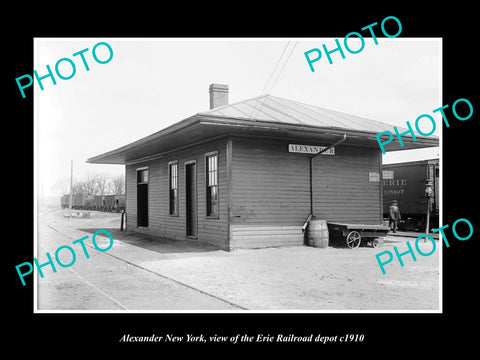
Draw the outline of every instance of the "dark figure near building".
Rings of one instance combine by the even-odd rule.
[[[398,227],[398,220],[400,220],[401,216],[397,201],[396,200],[392,200],[389,210],[389,217],[390,215],[389,225],[390,229],[395,233]]]

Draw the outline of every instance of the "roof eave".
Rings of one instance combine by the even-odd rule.
[[[104,159],[114,156],[122,154],[158,139],[162,137],[170,135],[180,130],[199,122],[197,115],[192,115],[194,116],[189,117],[150,135],[147,136],[128,144],[121,147],[96,156],[91,157],[86,160],[87,163],[106,164],[111,164],[111,162],[103,162]]]
[[[322,135],[341,136],[345,133],[350,141],[353,139],[362,142],[370,146],[377,146],[376,137],[377,133],[370,131],[354,130],[337,127],[326,127],[312,126],[303,124],[283,123],[271,121],[259,120],[254,121],[243,118],[228,117],[198,113],[190,117],[157,132],[114,150],[87,159],[87,163],[106,164],[125,164],[125,161],[120,159],[129,152],[176,133],[187,128],[197,124],[208,126],[221,126],[226,128],[230,128],[232,132],[239,130],[269,131],[300,135],[307,132],[311,136],[315,134]],[[432,136],[428,137],[421,137],[417,136],[416,142],[410,137],[402,138],[404,146],[402,147],[392,142],[387,151],[393,151],[438,146],[438,138]]]
[[[282,130],[324,134],[339,135],[347,134],[348,137],[364,138],[370,140],[374,140],[378,145],[376,137],[377,132],[359,130],[355,130],[338,127],[324,127],[294,124],[276,122],[272,121],[258,120],[253,121],[240,118],[198,114],[201,124],[206,124],[230,126],[234,127],[238,126],[256,129],[261,129]],[[415,140],[410,136],[401,138],[405,146],[396,146],[392,149],[387,151],[396,151],[400,150],[425,147],[434,147],[439,146],[439,138],[435,136],[421,136],[417,135]]]

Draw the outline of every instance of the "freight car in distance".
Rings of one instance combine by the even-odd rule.
[[[117,212],[122,211],[120,210],[125,210],[125,195],[104,195],[104,199],[103,200],[104,206],[102,210],[102,211]]]
[[[121,210],[125,210],[126,203],[125,199],[125,195],[88,195],[80,193],[72,195],[72,209],[83,210],[93,210],[111,212],[120,212]],[[61,205],[63,209],[68,208],[69,206],[69,195],[63,195],[61,198]]]
[[[439,223],[439,159],[424,160],[411,162],[395,163],[383,165],[383,215],[386,220],[389,216],[389,210],[392,200],[397,200],[402,218],[398,225],[399,230],[408,231],[425,231],[427,212],[427,198],[425,194],[426,184],[427,179],[431,181],[433,193],[431,198],[430,211],[430,229],[438,227]]]
[[[82,193],[72,194],[72,209],[76,209],[87,210],[91,209],[93,204],[93,195],[87,195]],[[66,194],[61,197],[61,205],[63,209],[67,208],[69,207],[70,195]]]

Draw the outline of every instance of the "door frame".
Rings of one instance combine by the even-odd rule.
[[[137,168],[135,173],[136,175],[135,181],[136,179],[136,191],[137,213],[137,218],[136,222],[137,228],[148,228],[149,224],[149,199],[150,185],[149,187],[150,179],[150,171],[149,166],[146,166]],[[146,213],[146,225],[140,225],[138,224],[139,214],[139,195],[138,188],[139,190],[139,185],[144,186],[146,186],[146,204],[144,204]],[[138,172],[143,170],[147,170],[148,172],[148,181],[145,183],[138,183]]]
[[[184,161],[185,187],[185,231],[186,237],[196,239],[198,236],[198,201],[197,166],[197,161],[195,160]],[[189,207],[186,205],[189,200],[189,191],[190,193],[187,172],[187,167],[193,165],[194,173],[194,192],[193,197],[195,201],[195,234],[189,234]]]

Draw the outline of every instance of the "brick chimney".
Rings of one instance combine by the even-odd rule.
[[[229,104],[228,103],[228,85],[222,84],[212,84],[209,86],[210,100],[210,109]]]

